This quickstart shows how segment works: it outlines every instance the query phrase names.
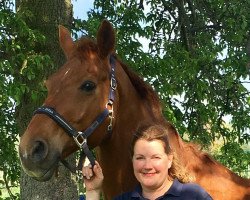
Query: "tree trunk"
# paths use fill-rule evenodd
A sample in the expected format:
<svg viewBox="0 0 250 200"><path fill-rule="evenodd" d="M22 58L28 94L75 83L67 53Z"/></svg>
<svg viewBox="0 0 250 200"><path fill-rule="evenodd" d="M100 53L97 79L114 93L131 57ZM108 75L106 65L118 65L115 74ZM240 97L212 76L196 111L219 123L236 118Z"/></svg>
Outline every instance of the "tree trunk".
<svg viewBox="0 0 250 200"><path fill-rule="evenodd" d="M38 45L35 50L38 53L47 54L52 58L54 65L47 69L45 69L43 76L38 74L37 77L36 83L32 82L33 83L23 80L32 87L29 88L35 89L39 90L39 85L43 80L39 77L46 77L64 63L64 57L59 45L58 38L58 25L61 24L67 27L70 27L72 23L72 5L70 0L64 0L60 1L52 0L16 0L16 8L17 12L21 12L27 14L25 20L31 29L39 30L46 38L46 41L44 45ZM69 171L64 166L60 166L58 170L58 175L53 177L50 181L44 182L39 182L28 177L24 172L21 173L20 188L20 196L21 200L33 200L37 199L41 200L69 200L78 199L78 195L76 182L72 178ZM43 99L39 99L36 103L33 102L28 94L23 97L21 104L18 109L18 121L21 133L24 131L31 118L33 112L43 101ZM70 159L72 163L75 160L73 155Z"/></svg>

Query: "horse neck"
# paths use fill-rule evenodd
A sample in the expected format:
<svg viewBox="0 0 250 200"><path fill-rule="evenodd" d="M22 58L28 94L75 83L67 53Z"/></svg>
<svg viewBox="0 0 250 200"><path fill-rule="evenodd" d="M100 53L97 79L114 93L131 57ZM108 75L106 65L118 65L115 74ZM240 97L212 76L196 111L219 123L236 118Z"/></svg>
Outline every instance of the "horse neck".
<svg viewBox="0 0 250 200"><path fill-rule="evenodd" d="M144 121L156 121L156 119L163 118L159 107L159 110L151 108L153 107L157 108L157 106L151 106L153 105L149 98L142 98L142 94L139 94L138 89L135 85L139 85L143 82L138 81L139 82L135 83L139 78L137 75L129 74L133 72L127 72L127 68L124 69L123 64L117 61L116 65L116 69L117 89L114 102L114 114L112 136L107 140L100 146L100 152L103 156L103 158L108 155L112 155L111 159L113 159L119 166L119 162L122 162L121 165L124 164L124 160L120 160L119 158L122 158L130 162L130 153L129 153L131 141L132 136L138 125ZM134 75L133 79L130 77Z"/></svg>
<svg viewBox="0 0 250 200"><path fill-rule="evenodd" d="M130 150L131 139L135 130L140 123L145 120L153 120L158 117L155 111L155 113L150 109L150 105L138 94L138 92L132 83L129 77L120 65L116 66L117 89L116 94L114 102L114 111L113 128L111 137L102 143L97 150L98 152L98 159L101 163L105 177L103 185L103 189L107 195L107 199L111 199L115 195L119 194L122 191L131 191L137 182L133 174L132 161L131 163ZM113 188L109 185L114 185Z"/></svg>
<svg viewBox="0 0 250 200"><path fill-rule="evenodd" d="M153 113L149 105L147 100L141 98L141 97L128 76L121 66L118 66L117 69L118 89L118 93L117 98L115 101L115 132L118 132L120 141L122 136L126 140L132 136L132 133L142 121L147 120L151 120L156 118L156 113Z"/></svg>
<svg viewBox="0 0 250 200"><path fill-rule="evenodd" d="M243 178L239 176L215 160L209 155L199 150L198 147L190 143L183 143L184 148L180 151L185 152L182 157L182 160L189 170L193 172L198 180L198 182L200 178L208 177L215 180L218 177L222 178L233 184L244 187L248 188L247 189L248 194L250 194L250 179Z"/></svg>

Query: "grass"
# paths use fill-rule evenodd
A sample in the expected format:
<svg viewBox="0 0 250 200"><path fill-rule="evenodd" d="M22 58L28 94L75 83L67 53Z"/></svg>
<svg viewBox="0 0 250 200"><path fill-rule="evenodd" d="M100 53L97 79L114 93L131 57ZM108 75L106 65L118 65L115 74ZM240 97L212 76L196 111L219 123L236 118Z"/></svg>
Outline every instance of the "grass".
<svg viewBox="0 0 250 200"><path fill-rule="evenodd" d="M1 188L0 191L0 200L6 200L4 199L8 200L6 199L10 200L14 199L18 199L17 197L15 198L11 198L6 188ZM18 196L19 196L20 192L20 187L13 187L10 189L13 195Z"/></svg>

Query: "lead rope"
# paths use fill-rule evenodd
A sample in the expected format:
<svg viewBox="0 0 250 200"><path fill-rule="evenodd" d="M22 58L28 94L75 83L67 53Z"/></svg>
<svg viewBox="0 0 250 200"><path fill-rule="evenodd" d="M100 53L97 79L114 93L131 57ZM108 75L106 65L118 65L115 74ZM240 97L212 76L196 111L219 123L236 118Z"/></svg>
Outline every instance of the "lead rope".
<svg viewBox="0 0 250 200"><path fill-rule="evenodd" d="M84 195L86 192L85 186L84 185L82 172L81 170L77 170L76 175L76 181L78 185L78 188L79 200L85 200L85 195ZM81 150L79 157L78 166L80 162L81 164L82 162L81 166L82 166L85 165L83 166L87 165L86 162L90 163L89 160L86 160L84 155Z"/></svg>

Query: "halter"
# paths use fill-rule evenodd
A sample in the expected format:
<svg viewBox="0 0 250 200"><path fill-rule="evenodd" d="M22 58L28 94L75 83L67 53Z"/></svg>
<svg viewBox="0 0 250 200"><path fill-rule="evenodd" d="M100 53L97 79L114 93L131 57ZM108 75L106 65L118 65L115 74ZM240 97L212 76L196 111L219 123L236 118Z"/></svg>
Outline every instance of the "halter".
<svg viewBox="0 0 250 200"><path fill-rule="evenodd" d="M92 168L95 164L95 159L87 144L87 139L106 118L109 117L110 121L107 130L109 137L112 131L113 109L113 104L115 97L115 91L117 86L117 82L115 78L115 58L112 56L110 56L110 64L111 68L110 75L110 87L108 101L104 110L101 114L99 114L92 124L84 131L78 131L67 122L54 108L46 106L42 106L37 109L34 113L34 115L37 114L44 114L48 116L56 122L60 127L64 129L67 134L71 137L73 137L74 140L80 149L81 151L80 157L78 165L76 169L72 169L72 167L65 160L61 160L61 161L66 167L70 169L71 172L75 172L77 169L81 170L83 162L83 156L86 155L90 162L92 166ZM110 109L107 108L109 107Z"/></svg>

